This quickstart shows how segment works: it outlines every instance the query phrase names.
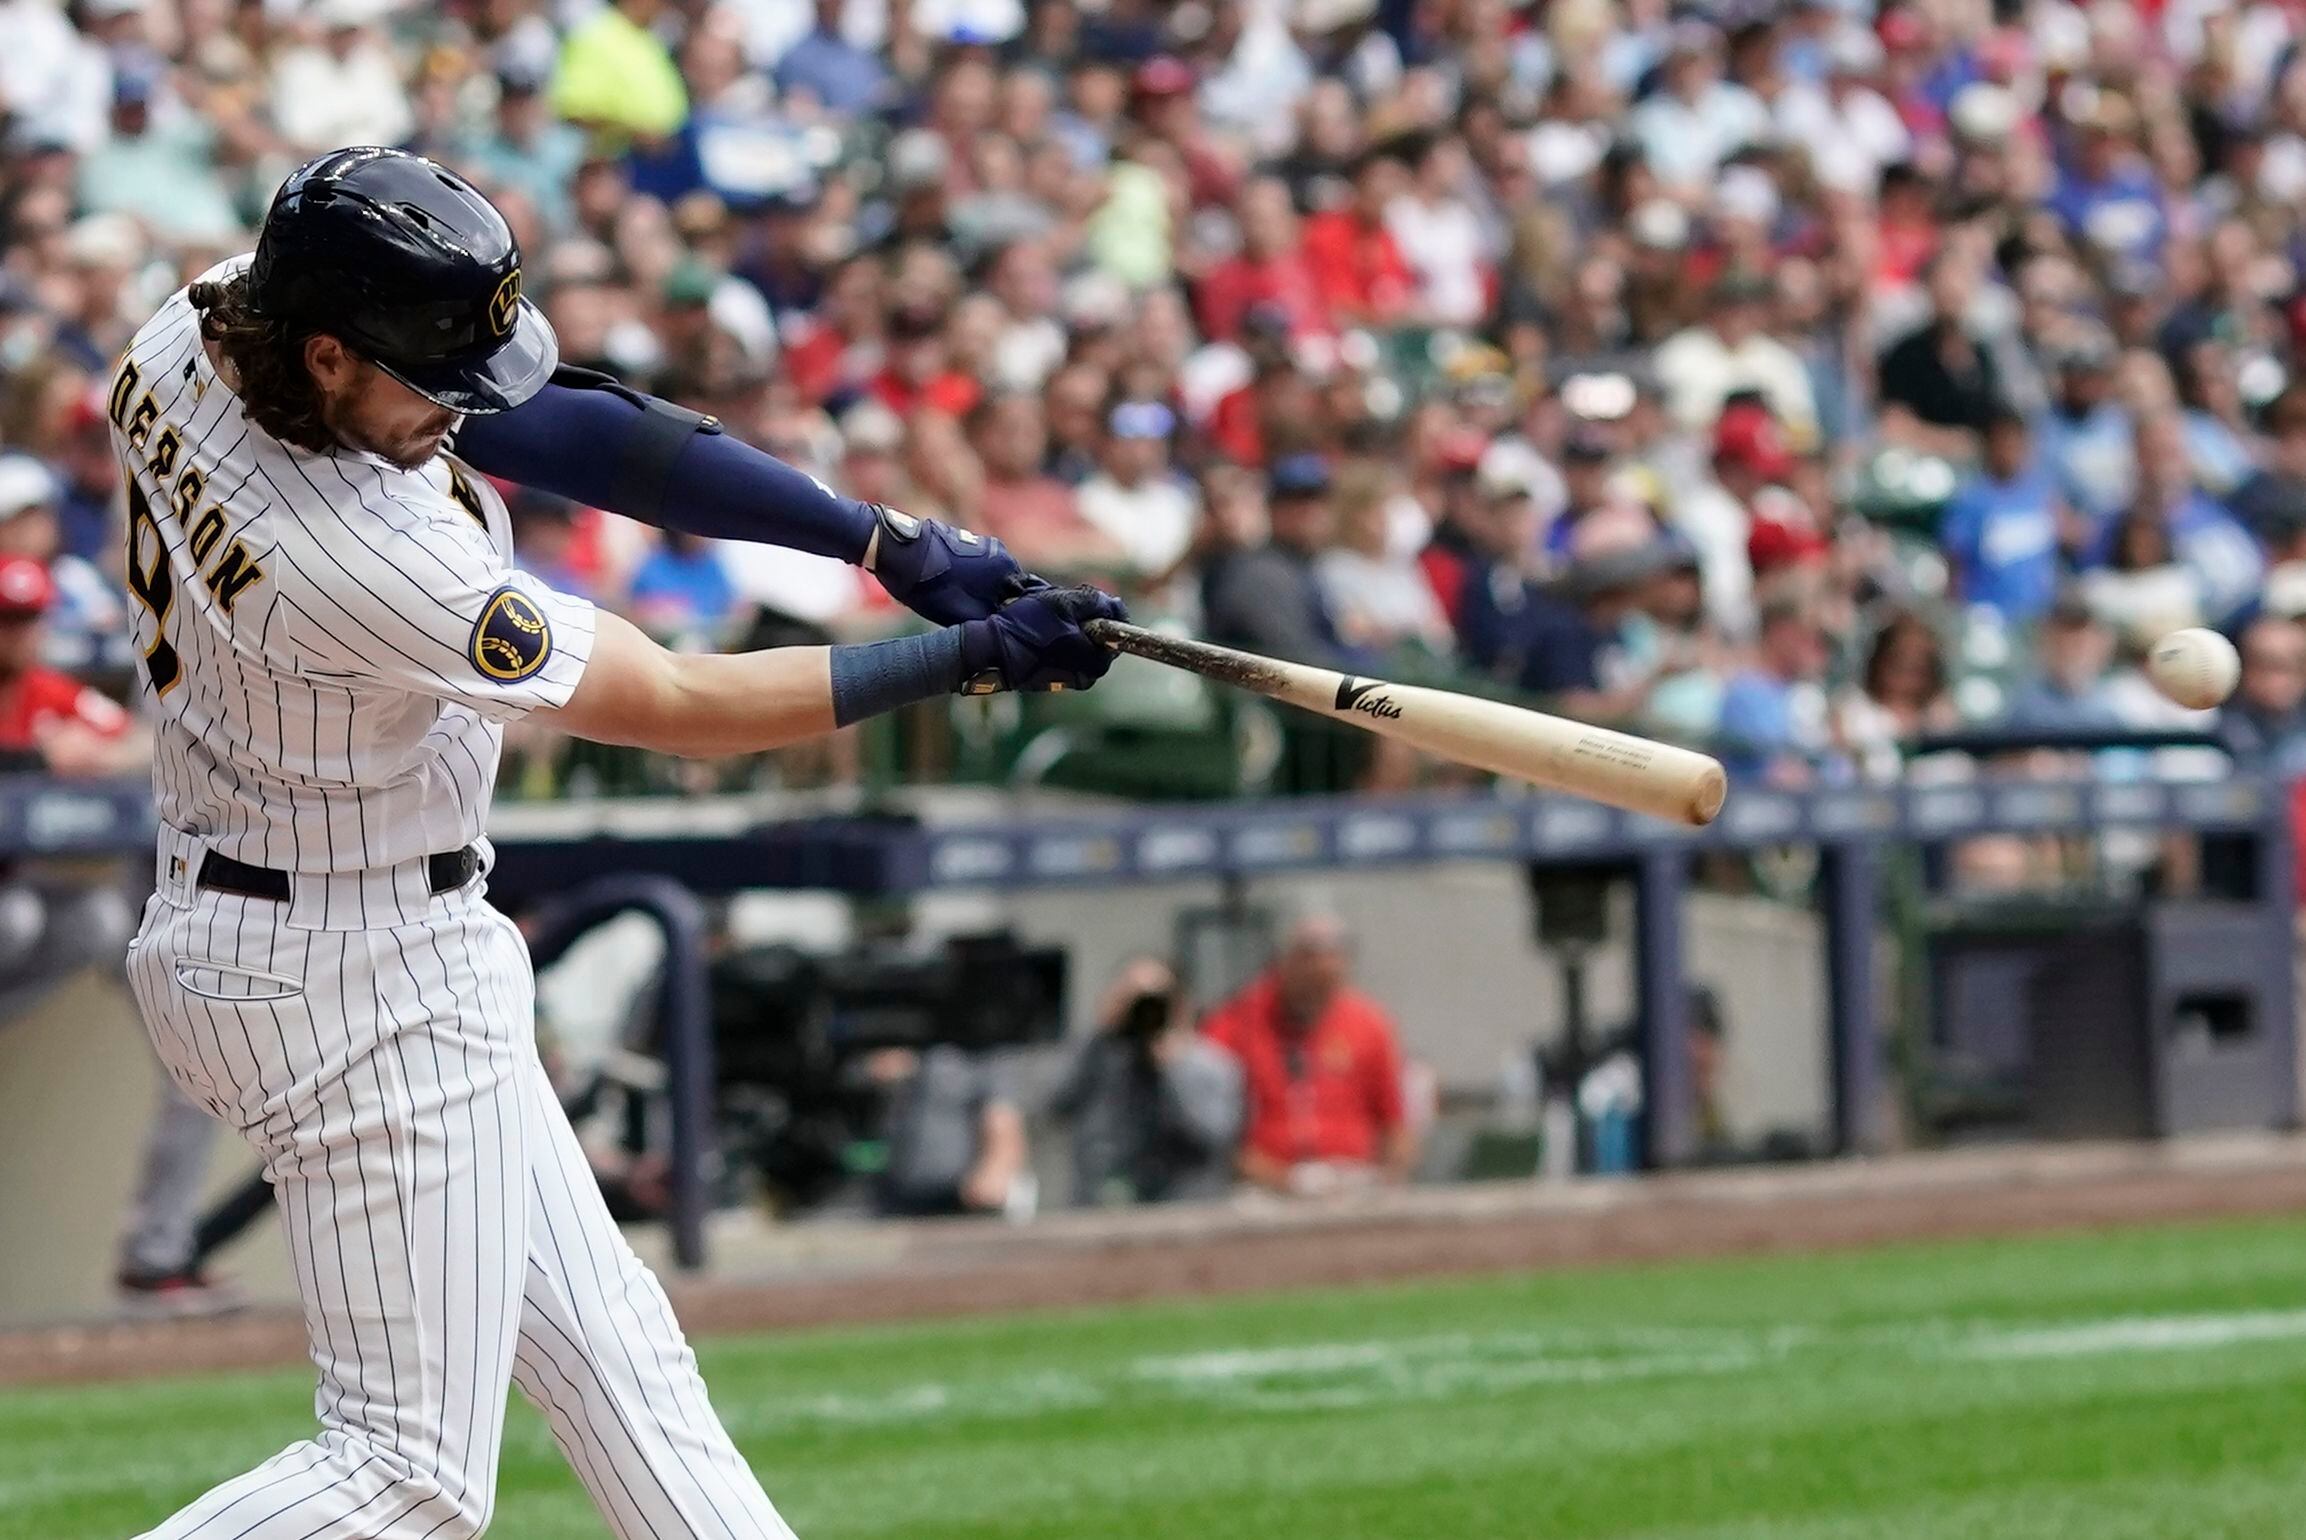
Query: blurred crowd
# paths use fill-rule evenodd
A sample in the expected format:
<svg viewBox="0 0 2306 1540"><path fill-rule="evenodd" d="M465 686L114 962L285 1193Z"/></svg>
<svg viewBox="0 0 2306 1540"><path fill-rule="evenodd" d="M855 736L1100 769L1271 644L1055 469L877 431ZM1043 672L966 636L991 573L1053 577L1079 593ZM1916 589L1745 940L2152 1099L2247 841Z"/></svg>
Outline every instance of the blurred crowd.
<svg viewBox="0 0 2306 1540"><path fill-rule="evenodd" d="M507 212L565 356L686 402L847 493L999 534L1036 570L1108 583L1143 615L1223 641L1392 676L1452 680L1719 747L1740 775L1786 783L1896 775L1917 740L1967 724L2142 727L2188 722L2134 672L2142 645L2179 624L2224 626L2245 641L2246 692L2224 725L2245 751L2306 767L2306 386L2292 379L2306 329L2306 21L2293 5L2212 0L1791 0L1100 0L0 0L0 555L43 565L41 656L82 681L122 683L121 518L99 397L108 359L172 286L251 242L267 196L292 164L344 142L409 145L473 176ZM691 647L897 623L867 577L793 552L676 539L541 495L513 495L525 564ZM1379 757L1354 772L1367 785L1431 773Z"/></svg>

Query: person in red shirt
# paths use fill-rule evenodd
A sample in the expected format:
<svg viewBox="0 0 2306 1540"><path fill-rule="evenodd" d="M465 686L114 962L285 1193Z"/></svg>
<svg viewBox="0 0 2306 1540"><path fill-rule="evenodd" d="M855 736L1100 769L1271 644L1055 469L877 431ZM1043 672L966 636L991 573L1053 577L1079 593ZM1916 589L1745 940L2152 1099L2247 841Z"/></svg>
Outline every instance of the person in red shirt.
<svg viewBox="0 0 2306 1540"><path fill-rule="evenodd" d="M951 367L949 348L943 333L944 315L928 307L903 307L890 316L886 332L887 360L870 384L871 395L903 420L925 409L956 418L967 416L982 397L978 382Z"/></svg>
<svg viewBox="0 0 2306 1540"><path fill-rule="evenodd" d="M1259 469L1292 450L1315 449L1322 445L1323 409L1317 381L1301 362L1292 341L1286 311L1275 305L1256 305L1244 315L1239 342L1252 368L1250 379L1218 399L1204 428L1211 445L1232 463Z"/></svg>
<svg viewBox="0 0 2306 1540"><path fill-rule="evenodd" d="M781 366L786 376L810 404L821 404L831 397L864 384L879 366L883 345L884 323L883 273L880 259L869 253L848 258L831 276L815 314L802 322L802 331L782 353Z"/></svg>
<svg viewBox="0 0 2306 1540"><path fill-rule="evenodd" d="M40 620L55 598L55 588L44 565L29 557L0 557L0 762L15 761L13 768L39 768L58 775L89 776L127 773L148 763L144 739L130 731L131 719L120 705L71 676L40 664Z"/></svg>
<svg viewBox="0 0 2306 1540"><path fill-rule="evenodd" d="M1286 182L1268 175L1252 181L1243 189L1237 208L1242 244L1240 252L1213 267L1199 285L1197 307L1204 335L1215 342L1235 341L1251 307L1270 304L1280 309L1293 336L1324 335L1333 327L1300 245L1299 227Z"/></svg>
<svg viewBox="0 0 2306 1540"><path fill-rule="evenodd" d="M1132 106L1145 133L1175 148L1184 171L1189 201L1195 208L1223 206L1234 201L1240 187L1241 157L1212 134L1196 100L1197 75L1192 66L1172 55L1156 55L1139 66L1131 80Z"/></svg>
<svg viewBox="0 0 2306 1540"><path fill-rule="evenodd" d="M981 502L974 519L975 527L1006 542L1019 559L1035 569L1069 572L1120 570L1126 566L1126 553L1112 538L1080 514L1074 490L1045 472L1049 437L1040 397L1020 390L989 396L970 418L970 441L983 467Z"/></svg>
<svg viewBox="0 0 2306 1540"><path fill-rule="evenodd" d="M1326 915L1301 918L1289 928L1271 967L1207 1018L1203 1033L1240 1060L1247 1103L1240 1171L1260 1186L1287 1192L1312 1192L1355 1180L1398 1179L1408 1174L1417 1152L1404 1108L1403 1068L1394 1027L1382 1007L1350 985L1350 941L1341 921Z"/></svg>
<svg viewBox="0 0 2306 1540"><path fill-rule="evenodd" d="M1303 257L1332 319L1341 324L1388 326L1401 322L1414 299L1416 282L1386 223L1386 208L1408 188L1409 172L1397 155L1384 145L1364 150L1352 168L1352 198L1340 206L1313 215L1304 222Z"/></svg>

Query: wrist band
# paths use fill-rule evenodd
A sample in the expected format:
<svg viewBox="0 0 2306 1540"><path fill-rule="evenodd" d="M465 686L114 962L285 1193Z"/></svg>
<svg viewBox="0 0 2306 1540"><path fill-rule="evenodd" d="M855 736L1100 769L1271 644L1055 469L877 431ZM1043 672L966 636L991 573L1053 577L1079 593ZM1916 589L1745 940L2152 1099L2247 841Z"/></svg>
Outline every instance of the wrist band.
<svg viewBox="0 0 2306 1540"><path fill-rule="evenodd" d="M830 648L831 694L836 726L844 726L909 704L956 692L964 682L965 664L962 627L946 627L930 633L859 644L837 644Z"/></svg>

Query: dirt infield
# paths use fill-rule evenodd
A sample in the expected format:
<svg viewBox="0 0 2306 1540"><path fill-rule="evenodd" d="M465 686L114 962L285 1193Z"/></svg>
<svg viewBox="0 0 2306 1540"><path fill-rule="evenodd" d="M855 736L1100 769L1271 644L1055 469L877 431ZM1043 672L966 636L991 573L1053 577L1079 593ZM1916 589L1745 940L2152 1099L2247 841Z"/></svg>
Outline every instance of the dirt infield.
<svg viewBox="0 0 2306 1540"><path fill-rule="evenodd" d="M1861 1246L1911 1240L2306 1211L2306 1140L2255 1138L2161 1145L2038 1147L1539 1187L1521 1184L1385 1193L1322 1206L1246 1205L1054 1216L1024 1230L972 1222L796 1226L721 1245L721 1275L671 1285L680 1315L693 1333L810 1327L1488 1272ZM166 1324L93 1323L0 1334L0 1384L71 1381L289 1364L303 1358L302 1320L291 1311L266 1311L223 1322Z"/></svg>

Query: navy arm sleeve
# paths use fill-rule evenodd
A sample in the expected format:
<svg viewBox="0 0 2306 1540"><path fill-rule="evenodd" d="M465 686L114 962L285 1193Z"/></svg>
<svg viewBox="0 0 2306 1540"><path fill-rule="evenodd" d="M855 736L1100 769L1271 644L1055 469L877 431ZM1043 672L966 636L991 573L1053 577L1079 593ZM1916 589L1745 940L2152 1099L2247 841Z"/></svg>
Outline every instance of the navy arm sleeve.
<svg viewBox="0 0 2306 1540"><path fill-rule="evenodd" d="M862 561L877 520L872 506L834 493L812 477L724 433L717 421L647 398L593 375L572 386L566 370L534 397L507 412L467 417L455 436L455 452L477 470L661 527L701 536L780 545L857 564Z"/></svg>

